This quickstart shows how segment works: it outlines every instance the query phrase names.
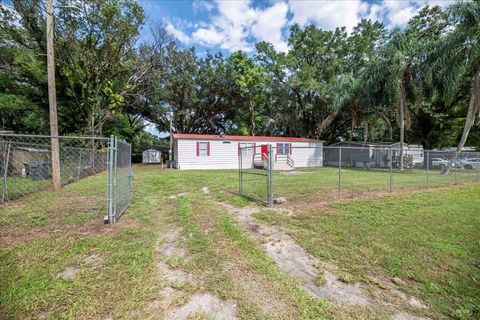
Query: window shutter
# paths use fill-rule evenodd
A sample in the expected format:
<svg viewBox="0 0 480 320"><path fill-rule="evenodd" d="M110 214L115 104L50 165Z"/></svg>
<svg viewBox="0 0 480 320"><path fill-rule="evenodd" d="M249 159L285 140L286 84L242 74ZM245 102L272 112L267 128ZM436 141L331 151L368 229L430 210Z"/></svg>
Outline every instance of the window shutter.
<svg viewBox="0 0 480 320"><path fill-rule="evenodd" d="M199 144L200 144L197 140L196 145L196 154L198 157L200 152L199 151Z"/></svg>
<svg viewBox="0 0 480 320"><path fill-rule="evenodd" d="M253 153L255 156L256 152L256 142L253 142Z"/></svg>
<svg viewBox="0 0 480 320"><path fill-rule="evenodd" d="M240 143L239 141L237 147L238 145L238 155L240 155L241 150Z"/></svg>
<svg viewBox="0 0 480 320"><path fill-rule="evenodd" d="M207 156L210 156L210 142L207 142Z"/></svg>
<svg viewBox="0 0 480 320"><path fill-rule="evenodd" d="M279 153L280 151L280 143L277 143L276 146L276 153L279 154L281 153Z"/></svg>
<svg viewBox="0 0 480 320"><path fill-rule="evenodd" d="M292 143L290 143L289 146L289 154L292 155Z"/></svg>

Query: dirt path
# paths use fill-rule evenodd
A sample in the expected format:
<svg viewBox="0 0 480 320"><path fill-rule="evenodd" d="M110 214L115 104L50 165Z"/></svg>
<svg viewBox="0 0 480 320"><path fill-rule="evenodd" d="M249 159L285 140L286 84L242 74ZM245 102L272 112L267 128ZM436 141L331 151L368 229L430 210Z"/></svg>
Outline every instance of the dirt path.
<svg viewBox="0 0 480 320"><path fill-rule="evenodd" d="M157 267L158 273L165 282L165 286L157 293L157 298L151 302L147 307L150 314L153 314L155 319L167 319L184 320L191 319L192 316L207 318L232 320L236 319L236 306L234 302L230 301L224 301L209 292L202 292L200 289L200 281L191 274L184 271L178 266L174 267L167 261L188 260L185 251L178 245L181 239L181 230L170 224L167 232L159 237L156 249L157 254L158 252Z"/></svg>
<svg viewBox="0 0 480 320"><path fill-rule="evenodd" d="M228 204L217 203L223 207L240 223L245 226L247 232L261 244L266 252L285 273L296 279L301 286L313 296L329 300L340 306L362 306L386 308L392 312L394 319L402 320L419 320L424 318L413 316L400 310L397 304L393 303L394 298L385 299L385 292L369 292L359 283L348 284L338 280L338 271L335 266L321 262L310 255L289 236L284 232L274 227L259 223L252 215L261 211L259 208L253 207L236 208ZM388 289L403 302L417 308L427 308L417 298L409 297L391 284L387 284ZM279 214L294 214L290 210L272 209ZM318 279L321 279L321 284Z"/></svg>

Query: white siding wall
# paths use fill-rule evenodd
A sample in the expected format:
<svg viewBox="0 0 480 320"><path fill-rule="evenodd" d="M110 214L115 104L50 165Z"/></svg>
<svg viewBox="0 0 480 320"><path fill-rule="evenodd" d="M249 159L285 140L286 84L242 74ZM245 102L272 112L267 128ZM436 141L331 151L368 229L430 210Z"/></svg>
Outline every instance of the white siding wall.
<svg viewBox="0 0 480 320"><path fill-rule="evenodd" d="M254 143L245 141L211 140L176 139L175 144L176 149L175 152L177 169L181 170L198 169L238 169L238 144L246 143ZM292 142L292 157L296 167L318 166L322 166L323 162L323 143L319 142ZM210 156L197 156L196 142L210 142ZM284 141L280 140L275 142L255 141L256 153L261 153L261 145L266 145L270 144L273 147ZM242 158L243 168L253 167L253 154L250 156L244 155Z"/></svg>
<svg viewBox="0 0 480 320"><path fill-rule="evenodd" d="M304 167L319 166L323 166L323 142L292 142L292 158L295 163L295 167Z"/></svg>
<svg viewBox="0 0 480 320"><path fill-rule="evenodd" d="M210 140L178 139L176 155L177 155L177 169L181 170L196 169L234 169L238 168L238 146L236 141L230 141L230 143L223 143L228 141ZM210 156L197 156L196 145L198 141L210 142Z"/></svg>

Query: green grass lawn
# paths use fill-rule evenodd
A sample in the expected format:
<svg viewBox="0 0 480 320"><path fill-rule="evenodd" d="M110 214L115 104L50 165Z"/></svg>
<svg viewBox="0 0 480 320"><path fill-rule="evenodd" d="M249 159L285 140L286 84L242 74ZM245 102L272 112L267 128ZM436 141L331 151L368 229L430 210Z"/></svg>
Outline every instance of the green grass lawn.
<svg viewBox="0 0 480 320"><path fill-rule="evenodd" d="M260 220L286 228L295 239L313 255L324 261L331 261L339 265L350 278L369 284L377 277L397 278L405 291L420 298L433 308L434 316L464 319L480 318L480 267L479 263L480 251L480 202L478 185L466 187L419 193L385 196L370 200L348 200L329 205L326 209L298 213L291 217L266 212L256 215Z"/></svg>
<svg viewBox="0 0 480 320"><path fill-rule="evenodd" d="M375 316L362 309L338 309L321 300L313 298L282 272L264 252L261 246L249 236L217 202L227 202L236 206L257 205L248 198L238 195L238 170L186 171L164 170L156 166L136 166L134 170L134 190L132 204L116 225L103 224L105 197L105 172L65 186L61 191L44 190L0 206L0 319L7 319L85 319L114 318L142 319L160 317L163 310L150 310L149 305L158 298L158 293L168 282L156 267L160 258L155 249L163 235L176 228L182 231L180 245L186 252L186 258L167 261L170 266L195 275L199 281L197 285L177 288L182 294L175 303L182 306L197 289L211 292L221 298L235 301L238 316L244 319L261 318L272 319L371 318ZM370 284L373 277L399 278L405 291L416 295L432 307L431 316L438 318L445 317L470 318L478 316L479 294L479 213L478 186L464 186L415 194L407 193L372 199L340 201L314 210L308 208L291 216L262 213L257 216L262 221L283 227L312 255L337 264L345 276ZM335 185L335 169L320 168L311 173L296 175L275 174L277 192L288 194L287 199L314 199ZM384 186L385 172L370 172L353 170L342 177L352 185ZM260 176L244 186L254 196L265 197L265 180ZM59 275L71 267L77 271L70 280ZM450 174L439 177L439 182L453 178ZM271 310L267 312L262 304L271 305ZM209 187L208 196L200 190ZM405 173L404 182L410 181Z"/></svg>
<svg viewBox="0 0 480 320"><path fill-rule="evenodd" d="M479 181L480 178L475 170L452 170L447 174L443 174L438 170L430 171L428 176L426 170L413 169L402 172L395 170L391 174L386 170L362 169L342 169L340 173L338 168L326 167L315 168L300 168L297 173L291 174L287 172L274 172L273 187L275 197L285 197L292 200L307 200L313 197L317 199L325 198L326 199L339 195L340 191L343 196L350 196L372 192L384 192L405 190L412 189L424 189L457 184L469 183ZM339 190L339 184L341 184L341 189ZM258 181L256 185L260 185Z"/></svg>

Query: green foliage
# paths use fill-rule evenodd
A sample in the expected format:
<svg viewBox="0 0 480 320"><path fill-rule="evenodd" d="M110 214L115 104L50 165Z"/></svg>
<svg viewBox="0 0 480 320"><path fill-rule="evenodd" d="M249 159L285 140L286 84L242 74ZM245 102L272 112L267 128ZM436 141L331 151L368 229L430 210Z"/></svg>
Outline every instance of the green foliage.
<svg viewBox="0 0 480 320"><path fill-rule="evenodd" d="M139 27L143 24L143 11L140 5L134 1L126 0L105 1L101 0L80 2L63 0L56 4L63 9L55 12L55 50L57 98L60 133L65 134L102 134L103 126L110 121L116 121L115 115L125 113L125 96L128 92L127 85L130 76L134 71L134 47L138 34ZM1 5L0 10L0 43L0 111L0 128L19 132L48 133L48 101L45 53L45 15L41 1L12 1L12 8Z"/></svg>
<svg viewBox="0 0 480 320"><path fill-rule="evenodd" d="M144 20L144 13L140 5L134 0L90 0L82 2L62 0L57 3L67 9L56 12L55 46L58 111L61 133L108 135L114 133L132 142L137 134L146 138L142 121L147 120L164 132L254 134L299 136L324 139L328 142L343 140L403 140L432 148L463 144L479 145L480 86L479 1L461 1L445 9L426 6L403 28L387 32L382 23L364 19L348 35L344 27L329 31L311 25L305 26L293 25L288 36L289 52L277 52L272 44L265 42L256 43L257 53L252 57L238 50L226 58L220 53L199 57L193 48L180 48L162 25L154 29L152 41L137 45L138 34ZM45 58L45 17L40 0L13 0L13 10L0 6L0 128L22 132L48 133L48 107Z"/></svg>

